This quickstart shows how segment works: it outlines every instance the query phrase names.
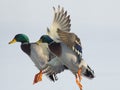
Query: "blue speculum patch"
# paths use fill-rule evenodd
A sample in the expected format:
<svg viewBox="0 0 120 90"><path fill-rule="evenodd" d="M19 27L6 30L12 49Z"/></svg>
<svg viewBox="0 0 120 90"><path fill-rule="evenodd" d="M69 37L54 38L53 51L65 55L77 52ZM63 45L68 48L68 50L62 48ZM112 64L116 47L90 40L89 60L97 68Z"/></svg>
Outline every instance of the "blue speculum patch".
<svg viewBox="0 0 120 90"><path fill-rule="evenodd" d="M82 52L82 47L80 45L76 44L74 45L75 49L77 49L81 54Z"/></svg>

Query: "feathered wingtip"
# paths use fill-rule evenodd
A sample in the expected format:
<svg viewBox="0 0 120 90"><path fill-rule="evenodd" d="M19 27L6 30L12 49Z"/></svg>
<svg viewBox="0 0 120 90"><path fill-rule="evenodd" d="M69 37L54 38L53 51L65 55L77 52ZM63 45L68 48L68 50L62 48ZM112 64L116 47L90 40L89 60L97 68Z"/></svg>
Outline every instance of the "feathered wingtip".
<svg viewBox="0 0 120 90"><path fill-rule="evenodd" d="M55 7L53 7L54 13L59 12L65 13L64 12L64 8L62 7L61 11L60 9L60 5L58 5L58 9L56 11Z"/></svg>
<svg viewBox="0 0 120 90"><path fill-rule="evenodd" d="M57 33L57 29L59 29L63 31L68 32L70 31L71 24L69 23L71 22L70 15L67 14L67 10L66 12L62 6L61 8L59 4L57 8L53 7L54 12L54 16L53 21L49 29L47 29L47 35L49 35L54 41L59 42L60 42L59 39L59 37Z"/></svg>
<svg viewBox="0 0 120 90"><path fill-rule="evenodd" d="M56 25L58 26L55 28L59 28L64 31L70 31L71 23L70 25L71 18L70 20L70 15L67 15L67 10L66 12L62 6L61 8L59 4L57 9L54 7L53 6L54 13L53 26Z"/></svg>

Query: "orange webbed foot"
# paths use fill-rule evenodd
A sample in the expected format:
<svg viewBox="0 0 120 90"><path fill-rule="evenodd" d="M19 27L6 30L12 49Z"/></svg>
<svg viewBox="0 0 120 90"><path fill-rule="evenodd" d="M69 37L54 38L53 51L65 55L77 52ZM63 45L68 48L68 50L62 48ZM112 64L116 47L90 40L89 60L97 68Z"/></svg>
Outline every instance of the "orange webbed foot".
<svg viewBox="0 0 120 90"><path fill-rule="evenodd" d="M81 72L82 72L82 68L81 67L78 71L78 75L81 82L82 79Z"/></svg>
<svg viewBox="0 0 120 90"><path fill-rule="evenodd" d="M33 83L34 84L40 81L42 81L42 71L41 71L35 75Z"/></svg>
<svg viewBox="0 0 120 90"><path fill-rule="evenodd" d="M76 78L76 82L80 89L81 90L82 90L82 85L78 79L79 78Z"/></svg>
<svg viewBox="0 0 120 90"><path fill-rule="evenodd" d="M80 89L81 90L82 90L82 86L81 82L82 78L81 75L82 69L81 67L78 71L77 75L76 76L76 82Z"/></svg>

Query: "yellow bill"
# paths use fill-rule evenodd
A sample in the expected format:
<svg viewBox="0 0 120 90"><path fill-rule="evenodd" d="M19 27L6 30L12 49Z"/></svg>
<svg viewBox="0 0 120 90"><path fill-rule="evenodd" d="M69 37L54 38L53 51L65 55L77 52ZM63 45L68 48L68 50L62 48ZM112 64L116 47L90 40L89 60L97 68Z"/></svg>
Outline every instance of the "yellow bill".
<svg viewBox="0 0 120 90"><path fill-rule="evenodd" d="M9 44L13 44L13 43L17 42L16 39L13 39L13 40L9 42Z"/></svg>
<svg viewBox="0 0 120 90"><path fill-rule="evenodd" d="M36 42L39 46L41 42L42 44L42 40L41 39Z"/></svg>

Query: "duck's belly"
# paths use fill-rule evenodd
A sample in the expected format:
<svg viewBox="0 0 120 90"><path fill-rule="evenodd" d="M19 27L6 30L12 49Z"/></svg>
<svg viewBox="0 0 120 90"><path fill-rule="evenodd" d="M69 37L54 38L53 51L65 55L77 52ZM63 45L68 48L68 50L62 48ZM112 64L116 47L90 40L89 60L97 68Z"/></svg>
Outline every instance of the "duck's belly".
<svg viewBox="0 0 120 90"><path fill-rule="evenodd" d="M68 67L73 73L77 73L79 68L78 61L77 62L77 57L72 50L67 47L66 45L62 44L62 53L60 57L61 63L62 63Z"/></svg>
<svg viewBox="0 0 120 90"><path fill-rule="evenodd" d="M48 55L47 54L43 54L43 50L42 46L37 46L39 45L32 44L31 49L32 49L31 52L31 56L30 57L38 69L41 70L48 61Z"/></svg>

